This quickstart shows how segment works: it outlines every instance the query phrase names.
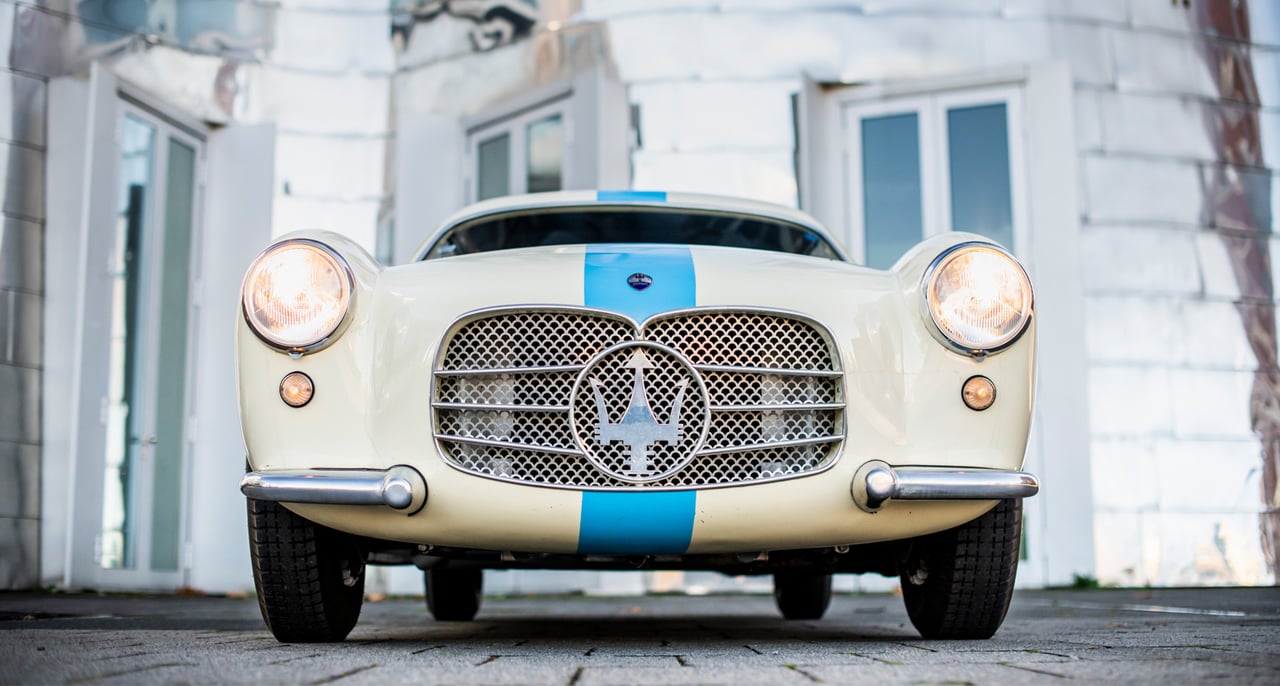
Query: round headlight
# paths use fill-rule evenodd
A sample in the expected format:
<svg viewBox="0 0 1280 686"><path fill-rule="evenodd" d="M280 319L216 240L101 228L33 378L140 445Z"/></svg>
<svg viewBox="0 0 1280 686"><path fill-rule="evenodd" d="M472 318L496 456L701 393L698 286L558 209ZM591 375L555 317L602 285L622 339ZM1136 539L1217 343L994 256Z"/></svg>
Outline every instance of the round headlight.
<svg viewBox="0 0 1280 686"><path fill-rule="evenodd" d="M242 306L248 324L257 335L271 345L291 352L304 352L326 341L341 326L349 307L353 283L350 269L343 258L323 243L303 239L280 242L264 251L250 267L242 287Z"/></svg>
<svg viewBox="0 0 1280 686"><path fill-rule="evenodd" d="M956 246L938 257L926 272L924 285L928 312L938 330L957 347L973 353L993 352L1011 344L1025 330L1033 312L1033 293L1030 281L1022 267L1012 256L995 246L981 243L969 243Z"/></svg>

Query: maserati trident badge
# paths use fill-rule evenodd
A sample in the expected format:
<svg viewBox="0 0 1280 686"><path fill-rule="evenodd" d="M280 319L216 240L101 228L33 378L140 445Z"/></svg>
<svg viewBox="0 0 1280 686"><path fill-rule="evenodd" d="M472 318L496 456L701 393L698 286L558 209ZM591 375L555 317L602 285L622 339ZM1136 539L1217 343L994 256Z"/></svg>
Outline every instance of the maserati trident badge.
<svg viewBox="0 0 1280 686"><path fill-rule="evenodd" d="M708 427L708 408L706 392L701 378L684 357L670 348L652 342L631 342L614 346L589 362L575 384L571 413L575 439L587 458L601 471L619 480L635 483L655 481L674 474L689 463L703 444Z"/></svg>
<svg viewBox="0 0 1280 686"><path fill-rule="evenodd" d="M622 471L629 476L643 477L652 473L652 465L648 455L649 446L659 442L674 444L678 442L680 435L680 409L689 383L688 379L680 379L677 383L677 395L665 422L659 422L650 408L644 384L644 371L654 367L641 347L636 348L625 366L634 370L634 382L631 398L622 420L616 424L608 421L608 408L601 391L602 382L594 378L590 380L600 417L597 435L602 444L619 441L629 446L629 462Z"/></svg>

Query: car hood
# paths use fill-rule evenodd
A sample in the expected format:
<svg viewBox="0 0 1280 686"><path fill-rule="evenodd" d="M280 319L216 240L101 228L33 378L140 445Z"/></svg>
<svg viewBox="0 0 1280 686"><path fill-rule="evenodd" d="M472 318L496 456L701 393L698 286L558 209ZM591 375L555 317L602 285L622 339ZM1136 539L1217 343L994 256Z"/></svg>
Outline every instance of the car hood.
<svg viewBox="0 0 1280 686"><path fill-rule="evenodd" d="M865 268L838 261L767 251L725 247L641 244L558 246L502 251L430 260L385 270L378 279L377 298L381 305L399 310L416 319L426 318L441 326L470 311L502 306L537 305L581 306L621 313L639 322L660 312L697 307L751 307L800 311L839 298L841 293L884 294L897 288L894 273Z"/></svg>

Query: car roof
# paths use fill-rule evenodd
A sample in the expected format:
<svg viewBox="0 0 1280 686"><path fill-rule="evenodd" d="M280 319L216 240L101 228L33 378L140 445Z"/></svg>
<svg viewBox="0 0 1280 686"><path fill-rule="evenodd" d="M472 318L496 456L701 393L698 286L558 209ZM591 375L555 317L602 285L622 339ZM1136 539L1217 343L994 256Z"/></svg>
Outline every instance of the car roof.
<svg viewBox="0 0 1280 686"><path fill-rule="evenodd" d="M842 260L849 261L844 249L815 218L801 211L781 205L741 198L708 194L658 191L608 190L571 190L500 197L471 204L448 217L419 247L413 261L422 261L430 247L446 232L458 225L490 216L533 210L580 207L646 207L677 210L684 209L697 211L751 216L798 225L810 230L826 239Z"/></svg>

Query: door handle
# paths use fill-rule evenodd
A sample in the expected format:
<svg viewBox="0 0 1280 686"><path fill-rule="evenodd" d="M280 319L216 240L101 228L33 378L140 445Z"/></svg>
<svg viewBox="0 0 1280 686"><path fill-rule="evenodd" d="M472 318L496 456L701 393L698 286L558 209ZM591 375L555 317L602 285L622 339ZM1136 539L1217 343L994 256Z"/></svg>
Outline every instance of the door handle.
<svg viewBox="0 0 1280 686"><path fill-rule="evenodd" d="M134 442L140 445L156 445L158 441L156 434L145 434L140 437L133 437Z"/></svg>

